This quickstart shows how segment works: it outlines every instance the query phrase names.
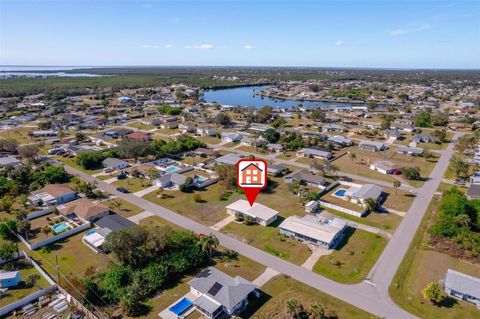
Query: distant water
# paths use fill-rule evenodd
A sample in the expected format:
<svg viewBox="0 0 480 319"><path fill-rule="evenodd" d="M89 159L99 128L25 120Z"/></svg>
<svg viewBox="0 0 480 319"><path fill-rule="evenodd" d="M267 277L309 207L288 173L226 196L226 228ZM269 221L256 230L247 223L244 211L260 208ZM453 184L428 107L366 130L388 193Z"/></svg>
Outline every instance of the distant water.
<svg viewBox="0 0 480 319"><path fill-rule="evenodd" d="M215 102L223 105L244 106L249 106L257 108L260 108L266 105L277 108L285 108L294 107L300 105L308 107L335 107L344 106L342 107L353 106L349 103L321 102L284 100L274 99L264 96L263 98L256 94L267 86L244 86L246 87L241 87L222 89L204 90L204 98L206 102L211 103ZM361 106L363 104L354 104L357 106Z"/></svg>
<svg viewBox="0 0 480 319"><path fill-rule="evenodd" d="M95 68L93 67L67 66L8 66L0 65L0 78L21 77L37 77L41 78L50 77L97 77L103 75L99 75L88 73L68 73L65 71L71 71L77 69L82 69ZM59 71L61 72L54 72Z"/></svg>

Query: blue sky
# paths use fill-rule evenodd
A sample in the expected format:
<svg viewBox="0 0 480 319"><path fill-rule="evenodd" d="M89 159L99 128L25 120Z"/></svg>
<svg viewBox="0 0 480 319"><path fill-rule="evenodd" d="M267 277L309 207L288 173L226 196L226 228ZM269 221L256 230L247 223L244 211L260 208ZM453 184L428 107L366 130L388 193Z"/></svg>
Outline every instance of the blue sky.
<svg viewBox="0 0 480 319"><path fill-rule="evenodd" d="M378 1L271 1L267 0L247 1L198 1L178 0L174 1L80 0L48 1L0 0L0 64L33 65L220 65L267 66L371 67L410 68L480 68L480 1L436 1L430 0Z"/></svg>

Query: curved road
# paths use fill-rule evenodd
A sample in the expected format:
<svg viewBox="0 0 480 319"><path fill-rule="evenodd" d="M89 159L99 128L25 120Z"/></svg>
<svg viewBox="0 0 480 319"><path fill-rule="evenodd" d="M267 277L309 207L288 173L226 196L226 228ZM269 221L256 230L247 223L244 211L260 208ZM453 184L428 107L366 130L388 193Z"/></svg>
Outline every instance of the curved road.
<svg viewBox="0 0 480 319"><path fill-rule="evenodd" d="M434 194L437 189L448 166L449 160L453 154L455 141L461 133L456 133L452 141L442 154L438 162L432 171L429 178L422 187L418 189L418 194L411 207L369 274L369 281L353 285L341 284L274 256L194 221L163 207L131 194L124 194L117 191L115 187L69 166L64 166L68 172L90 182L94 182L100 189L117 196L158 216L182 227L198 233L214 233L218 238L221 245L301 282L378 316L387 318L402 319L416 318L415 316L402 309L391 300L388 294L388 288L409 246Z"/></svg>

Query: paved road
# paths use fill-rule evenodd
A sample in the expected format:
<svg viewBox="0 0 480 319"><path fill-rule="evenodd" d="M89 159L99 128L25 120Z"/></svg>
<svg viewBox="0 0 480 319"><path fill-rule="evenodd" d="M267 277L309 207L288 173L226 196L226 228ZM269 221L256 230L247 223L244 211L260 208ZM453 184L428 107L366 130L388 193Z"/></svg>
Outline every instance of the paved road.
<svg viewBox="0 0 480 319"><path fill-rule="evenodd" d="M87 181L95 183L98 187L162 218L197 233L212 233L217 236L222 246L226 247L279 272L289 276L305 284L349 303L376 315L387 318L403 319L416 318L416 317L397 306L390 298L388 294L388 288L399 265L402 260L425 213L430 201L439 185L448 166L449 160L453 154L454 142L461 133L456 133L453 141L442 154L429 179L419 190L418 195L414 201L408 213L403 219L389 243L369 274L369 283L365 282L354 285L347 285L338 283L260 250L176 213L170 210L130 194L124 194L116 191L115 187L69 166L64 166L70 174L76 175Z"/></svg>

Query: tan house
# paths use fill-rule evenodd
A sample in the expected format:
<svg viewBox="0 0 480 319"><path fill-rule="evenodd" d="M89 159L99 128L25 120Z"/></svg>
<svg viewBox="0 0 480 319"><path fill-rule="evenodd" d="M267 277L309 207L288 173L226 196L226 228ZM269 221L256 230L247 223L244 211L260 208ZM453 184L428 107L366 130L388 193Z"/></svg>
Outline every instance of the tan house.
<svg viewBox="0 0 480 319"><path fill-rule="evenodd" d="M101 218L102 217L109 215L110 211L106 205L100 203L96 203L89 199L85 198L81 198L74 201L70 202L58 207L59 212L64 216L74 219L77 218L87 221L92 222Z"/></svg>

